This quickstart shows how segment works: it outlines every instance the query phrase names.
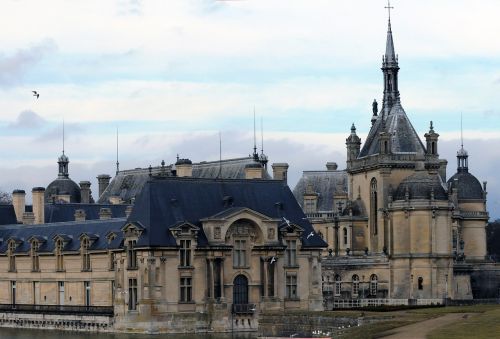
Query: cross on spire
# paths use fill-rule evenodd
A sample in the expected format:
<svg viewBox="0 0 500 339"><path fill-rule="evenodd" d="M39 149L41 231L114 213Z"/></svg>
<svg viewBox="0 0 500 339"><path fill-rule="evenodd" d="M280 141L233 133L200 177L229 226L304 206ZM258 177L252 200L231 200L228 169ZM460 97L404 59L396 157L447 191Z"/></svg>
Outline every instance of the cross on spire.
<svg viewBox="0 0 500 339"><path fill-rule="evenodd" d="M390 10L393 9L394 9L394 7L390 5L390 0L388 0L388 5L383 8L386 8L388 11L388 16L390 22Z"/></svg>

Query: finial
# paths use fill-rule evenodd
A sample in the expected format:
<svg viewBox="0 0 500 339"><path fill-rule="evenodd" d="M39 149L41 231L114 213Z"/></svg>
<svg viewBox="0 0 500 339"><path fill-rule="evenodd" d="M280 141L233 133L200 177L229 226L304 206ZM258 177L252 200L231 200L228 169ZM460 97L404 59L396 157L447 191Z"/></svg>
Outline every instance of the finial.
<svg viewBox="0 0 500 339"><path fill-rule="evenodd" d="M390 5L390 0L388 0L388 5L383 8L389 9L388 10L388 14L389 28L390 30L390 10L393 9L394 9L394 7Z"/></svg>
<svg viewBox="0 0 500 339"><path fill-rule="evenodd" d="M461 126L461 147L463 150L463 117L461 112L460 128Z"/></svg>
<svg viewBox="0 0 500 339"><path fill-rule="evenodd" d="M264 145L263 128L263 118L261 115L261 154L264 154L263 149L264 149Z"/></svg>
<svg viewBox="0 0 500 339"><path fill-rule="evenodd" d="M165 162L163 159L161 163L162 168L165 167Z"/></svg>
<svg viewBox="0 0 500 339"><path fill-rule="evenodd" d="M253 146L254 151L253 154L254 160L258 160L258 157L256 143L256 119L255 108L255 104L254 106L253 116L254 124L254 148Z"/></svg>
<svg viewBox="0 0 500 339"><path fill-rule="evenodd" d="M351 129L351 133L354 134L356 133L356 128L354 123L352 123Z"/></svg>
<svg viewBox="0 0 500 339"><path fill-rule="evenodd" d="M65 122L63 117L63 123L62 140L62 153L64 156L65 152Z"/></svg>
<svg viewBox="0 0 500 339"><path fill-rule="evenodd" d="M119 172L119 135L118 126L116 129L116 174L120 173Z"/></svg>
<svg viewBox="0 0 500 339"><path fill-rule="evenodd" d="M149 177L152 177L152 167L150 164L148 168L149 173Z"/></svg>
<svg viewBox="0 0 500 339"><path fill-rule="evenodd" d="M372 106L373 116L377 116L378 114L378 104L375 98L372 104Z"/></svg>
<svg viewBox="0 0 500 339"><path fill-rule="evenodd" d="M429 132L434 132L433 125L433 121L430 121L430 128Z"/></svg>
<svg viewBox="0 0 500 339"><path fill-rule="evenodd" d="M179 154L177 153L176 157L176 161L180 160L179 159Z"/></svg>

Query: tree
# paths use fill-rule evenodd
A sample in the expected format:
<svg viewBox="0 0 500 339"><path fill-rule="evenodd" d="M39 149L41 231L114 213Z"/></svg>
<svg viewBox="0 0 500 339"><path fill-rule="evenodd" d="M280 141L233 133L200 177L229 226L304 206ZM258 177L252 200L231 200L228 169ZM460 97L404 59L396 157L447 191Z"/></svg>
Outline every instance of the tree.
<svg viewBox="0 0 500 339"><path fill-rule="evenodd" d="M487 242L487 250L490 257L496 261L500 261L500 219L498 219L489 223L486 230Z"/></svg>
<svg viewBox="0 0 500 339"><path fill-rule="evenodd" d="M8 205L12 204L12 196L10 193L2 191L0 191L0 204L3 205Z"/></svg>

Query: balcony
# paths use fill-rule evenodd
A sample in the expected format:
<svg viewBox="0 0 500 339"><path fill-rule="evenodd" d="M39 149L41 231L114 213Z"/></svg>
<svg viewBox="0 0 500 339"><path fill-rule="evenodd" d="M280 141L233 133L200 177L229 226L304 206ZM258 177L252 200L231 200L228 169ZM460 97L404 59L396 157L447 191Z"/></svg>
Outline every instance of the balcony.
<svg viewBox="0 0 500 339"><path fill-rule="evenodd" d="M233 304L232 307L232 313L235 314L254 314L256 310L256 305L254 304Z"/></svg>
<svg viewBox="0 0 500 339"><path fill-rule="evenodd" d="M94 315L111 316L114 314L114 310L113 306L80 306L58 305L43 305L21 304L0 304L0 312L28 313L58 314L85 315Z"/></svg>

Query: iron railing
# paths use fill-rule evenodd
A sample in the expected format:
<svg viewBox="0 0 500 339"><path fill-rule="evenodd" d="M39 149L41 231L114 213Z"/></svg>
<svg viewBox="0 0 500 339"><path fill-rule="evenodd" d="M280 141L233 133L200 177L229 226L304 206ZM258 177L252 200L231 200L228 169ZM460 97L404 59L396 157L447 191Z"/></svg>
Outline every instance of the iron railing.
<svg viewBox="0 0 500 339"><path fill-rule="evenodd" d="M254 304L232 304L232 313L235 314L251 314L255 313L256 309L256 305Z"/></svg>
<svg viewBox="0 0 500 339"><path fill-rule="evenodd" d="M113 306L90 306L56 305L43 305L21 304L0 304L0 312L30 313L57 314L66 314L89 315L96 315L111 316L114 314L114 310Z"/></svg>

